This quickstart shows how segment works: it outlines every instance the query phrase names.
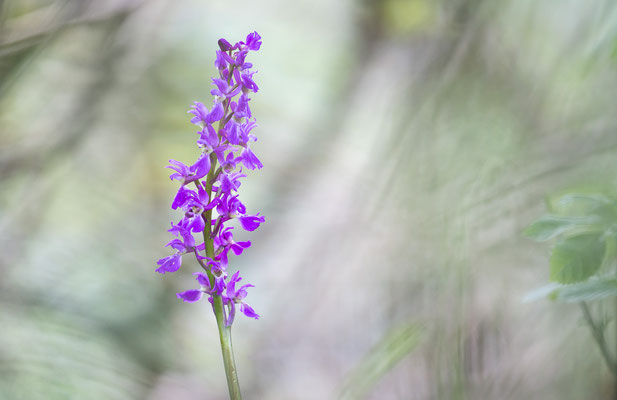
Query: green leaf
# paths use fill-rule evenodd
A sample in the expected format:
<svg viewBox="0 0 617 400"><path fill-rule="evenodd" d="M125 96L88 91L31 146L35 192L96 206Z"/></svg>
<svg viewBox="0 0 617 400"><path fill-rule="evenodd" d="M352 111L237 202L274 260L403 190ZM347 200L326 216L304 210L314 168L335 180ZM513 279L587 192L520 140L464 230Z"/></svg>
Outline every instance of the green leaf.
<svg viewBox="0 0 617 400"><path fill-rule="evenodd" d="M593 279L575 284L564 286L557 291L556 301L571 302L590 301L603 299L609 297L617 296L617 279L613 278L603 278Z"/></svg>
<svg viewBox="0 0 617 400"><path fill-rule="evenodd" d="M550 276L551 280L561 283L574 283L582 281L593 275L600 267L604 257L606 245L600 234L587 234L566 238L559 241L554 248L550 260Z"/></svg>
<svg viewBox="0 0 617 400"><path fill-rule="evenodd" d="M614 217L615 201L606 195L599 193L569 193L560 196L554 200L549 201L549 209L554 213L563 215L578 216L585 216L593 214Z"/></svg>
<svg viewBox="0 0 617 400"><path fill-rule="evenodd" d="M565 233L575 233L580 234L585 233L598 232L603 229L599 219L595 217L563 217L552 215L547 215L534 222L522 232L528 237L537 241L545 241Z"/></svg>
<svg viewBox="0 0 617 400"><path fill-rule="evenodd" d="M522 300L524 303L533 302L542 299L554 299L559 289L563 287L563 285L553 282L548 284L541 287L535 289L525 294Z"/></svg>

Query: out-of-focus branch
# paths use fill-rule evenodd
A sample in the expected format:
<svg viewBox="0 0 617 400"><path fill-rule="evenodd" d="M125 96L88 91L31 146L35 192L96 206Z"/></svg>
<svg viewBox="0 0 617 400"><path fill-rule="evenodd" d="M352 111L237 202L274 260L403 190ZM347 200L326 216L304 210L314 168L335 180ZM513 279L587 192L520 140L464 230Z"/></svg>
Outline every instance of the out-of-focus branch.
<svg viewBox="0 0 617 400"><path fill-rule="evenodd" d="M143 0L123 0L119 1L99 2L94 1L72 2L66 1L53 3L48 6L39 8L24 15L7 20L0 28L0 97L2 97L8 87L15 79L11 79L27 62L32 59L38 49L47 42L66 29L80 25L107 21L122 15L127 15L137 8Z"/></svg>
<svg viewBox="0 0 617 400"><path fill-rule="evenodd" d="M0 58L1 60L5 46L19 48L36 45L42 40L56 33L61 29L86 23L110 21L110 26L106 29L110 35L117 31L125 19L138 5L138 1L128 1L116 6L103 9L99 7L86 7L77 17L59 21L43 29L37 29L26 32L26 28L16 28L39 24L45 25L41 22L49 19L54 12L50 6L43 10L33 12L21 17L22 21L14 24L15 33L8 40L4 39L0 45ZM52 156L62 154L76 146L85 127L91 122L89 117L80 119L85 123L73 121L66 129L60 130L63 134L42 150L39 145L13 148L0 152L0 179L19 169L31 169L45 164ZM110 54L105 50L100 56L102 69L105 73L99 75L84 92L84 98L79 109L73 115L91 115L90 109L97 103L101 93L107 87L111 78L112 68L105 67L109 64ZM0 96L1 96L6 82L0 82ZM33 151L37 151L37 157L32 157Z"/></svg>
<svg viewBox="0 0 617 400"><path fill-rule="evenodd" d="M82 91L79 106L74 109L71 115L79 116L75 119L67 119L64 125L55 129L63 134L52 144L43 149L39 147L27 146L17 149L8 149L0 153L0 181L10 174L27 172L31 173L31 179L38 177L53 160L63 157L72 152L83 142L89 127L95 123L101 103L105 97L105 93L113 87L112 83L116 80L114 65L118 57L114 57L117 47L108 41L120 30L128 14L117 14L105 28L106 33L98 44L101 50L97 52L100 62L99 74ZM27 223L32 229L28 234L35 230L39 220L38 215L46 209L40 205L45 203L40 201L51 187L47 185L30 185L27 189L27 200L22 203L19 208L0 220L0 232L16 232L11 226L18 223ZM13 262L11 255L7 255L0 263L0 270ZM19 241L17 235L13 234L15 243L25 243L26 241ZM16 255L19 253L13 250L12 254Z"/></svg>
<svg viewBox="0 0 617 400"><path fill-rule="evenodd" d="M68 28L83 24L100 22L112 19L120 15L130 13L141 4L142 0L127 0L108 3L105 7L98 2L88 2L75 16L73 12L63 12L63 7L55 3L7 21L6 25L0 34L0 57L23 48L28 45L39 41L48 36Z"/></svg>

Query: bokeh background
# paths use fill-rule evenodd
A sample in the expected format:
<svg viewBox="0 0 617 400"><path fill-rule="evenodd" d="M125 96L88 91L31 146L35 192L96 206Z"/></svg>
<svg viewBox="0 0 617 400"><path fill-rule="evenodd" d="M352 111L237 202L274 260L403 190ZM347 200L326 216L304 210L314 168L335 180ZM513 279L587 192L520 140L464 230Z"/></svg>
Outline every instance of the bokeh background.
<svg viewBox="0 0 617 400"><path fill-rule="evenodd" d="M525 294L548 282L548 247L522 238L521 230L545 211L545 196L571 187L614 185L617 168L617 4L612 0L374 0L146 1L0 0L0 399L226 399L227 393L215 322L207 302L183 304L173 294L195 286L190 274L199 268L188 261L176 275L155 274L156 260L168 254L168 224L180 216L168 208L177 188L164 167L170 158L191 162L195 159L194 130L186 113L194 99L208 103L216 41L222 36L234 42L256 29L264 39L260 52L251 55L260 89L250 104L259 124L255 149L266 167L245 179L240 194L251 211L264 213L268 222L248 236L254 246L234 263L255 286L247 299L262 316L259 321L239 317L232 329L240 380L246 399L609 399L613 384L576 306L523 301Z"/></svg>

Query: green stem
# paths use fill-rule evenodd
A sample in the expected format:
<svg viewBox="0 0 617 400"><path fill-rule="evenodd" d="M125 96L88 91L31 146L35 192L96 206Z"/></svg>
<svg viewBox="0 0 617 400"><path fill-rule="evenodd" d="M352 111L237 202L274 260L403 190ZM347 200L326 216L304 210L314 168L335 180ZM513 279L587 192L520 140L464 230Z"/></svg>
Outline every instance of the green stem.
<svg viewBox="0 0 617 400"><path fill-rule="evenodd" d="M235 362L231 338L231 327L227 327L225 323L225 312L223 302L220 295L213 295L213 308L217 323L226 377L231 400L242 400ZM212 209L202 212L206 227L203 233L205 244L206 255L210 258L214 260L214 244L211 236L212 228ZM206 191L210 199L217 160L216 156L213 152L210 156L211 163L211 167L206 179ZM207 274L210 281L210 286L214 288L215 279L211 271L207 270Z"/></svg>
<svg viewBox="0 0 617 400"><path fill-rule="evenodd" d="M600 326L594 321L588 306L586 302L580 302L585 319L591 330L593 336L600 350L606 364L609 369L613 375L616 380L617 378L617 364L613 361L608 349L608 348L604 334L604 329Z"/></svg>
<svg viewBox="0 0 617 400"><path fill-rule="evenodd" d="M226 327L222 300L221 296L215 296L213 300L213 305L218 327L222 353L223 357L225 372L227 380L230 397L231 400L241 400L242 398L236 369L231 337L231 327Z"/></svg>

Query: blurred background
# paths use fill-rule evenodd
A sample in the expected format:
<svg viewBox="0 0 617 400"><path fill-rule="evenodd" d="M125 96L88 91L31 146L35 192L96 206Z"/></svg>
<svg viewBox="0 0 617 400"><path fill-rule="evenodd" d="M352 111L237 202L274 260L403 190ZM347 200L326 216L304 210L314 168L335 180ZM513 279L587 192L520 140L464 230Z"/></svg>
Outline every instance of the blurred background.
<svg viewBox="0 0 617 400"><path fill-rule="evenodd" d="M174 293L194 287L194 261L172 275L155 274L156 260L167 255L168 223L181 217L168 208L178 187L164 167L170 158L192 163L197 154L194 131L186 112L194 100L209 102L216 41L222 36L234 43L255 30L263 36L262 50L251 55L260 89L251 102L259 140L253 148L266 166L245 178L240 195L251 212L261 212L268 220L258 231L242 236L254 245L233 263L255 287L247 297L262 319L237 318L233 332L240 381L246 399L610 399L613 383L575 305L523 301L525 294L548 282L548 247L523 238L520 231L545 211L545 196L577 185L614 186L617 166L617 5L613 0L563 1L511 0L379 0L148 1L0 0L0 399L227 399L227 392L215 321L208 303L181 304Z"/></svg>

